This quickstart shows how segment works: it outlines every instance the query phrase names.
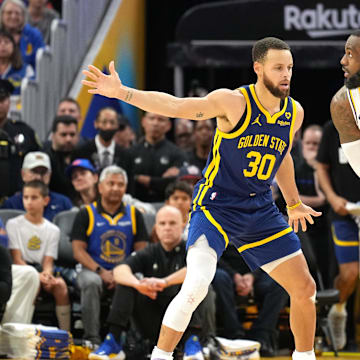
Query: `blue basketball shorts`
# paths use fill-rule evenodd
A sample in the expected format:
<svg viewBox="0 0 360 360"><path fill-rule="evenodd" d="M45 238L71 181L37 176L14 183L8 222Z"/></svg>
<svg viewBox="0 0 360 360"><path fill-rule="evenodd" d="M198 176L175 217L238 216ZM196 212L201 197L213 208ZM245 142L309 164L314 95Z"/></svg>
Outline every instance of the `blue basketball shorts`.
<svg viewBox="0 0 360 360"><path fill-rule="evenodd" d="M336 220L332 222L332 235L335 247L335 253L338 263L341 264L352 262L359 262L359 229L357 225L354 220L350 219L343 219L341 220Z"/></svg>
<svg viewBox="0 0 360 360"><path fill-rule="evenodd" d="M187 247L192 246L201 235L205 235L210 245L216 252L219 259L230 242L235 246L243 257L250 269L253 270L263 265L298 251L301 247L299 239L285 220L283 216L273 202L265 204L262 208L251 209L208 207L204 206L193 211L190 218L190 225L187 243Z"/></svg>

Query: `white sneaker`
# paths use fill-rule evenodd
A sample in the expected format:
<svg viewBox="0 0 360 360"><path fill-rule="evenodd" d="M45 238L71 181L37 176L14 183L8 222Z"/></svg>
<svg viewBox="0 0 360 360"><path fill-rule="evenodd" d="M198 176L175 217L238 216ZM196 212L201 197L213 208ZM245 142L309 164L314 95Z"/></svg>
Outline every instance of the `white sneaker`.
<svg viewBox="0 0 360 360"><path fill-rule="evenodd" d="M334 342L335 342L334 346L336 350L340 350L344 348L346 344L347 339L346 338L346 329L347 313L345 308L342 312L337 311L337 310L335 305L334 304L328 314L328 316L329 324L333 333L334 337Z"/></svg>

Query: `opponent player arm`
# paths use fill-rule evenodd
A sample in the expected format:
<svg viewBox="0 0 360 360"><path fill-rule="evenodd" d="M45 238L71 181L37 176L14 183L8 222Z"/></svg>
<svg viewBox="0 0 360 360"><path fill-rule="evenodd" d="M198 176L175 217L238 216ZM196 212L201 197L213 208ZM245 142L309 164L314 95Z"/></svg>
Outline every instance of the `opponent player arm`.
<svg viewBox="0 0 360 360"><path fill-rule="evenodd" d="M218 89L201 98L179 98L166 93L153 91L143 91L124 86L121 81L112 61L109 66L110 75L106 75L94 66L89 65L89 71L84 69L83 74L87 76L90 80L83 80L82 83L91 88L88 92L118 99L135 106L145 111L162 115L174 118L184 118L194 120L204 120L216 117L220 117L232 118L231 114L227 113L227 109L234 109L233 98L228 96L231 94L235 96L236 92L226 89Z"/></svg>

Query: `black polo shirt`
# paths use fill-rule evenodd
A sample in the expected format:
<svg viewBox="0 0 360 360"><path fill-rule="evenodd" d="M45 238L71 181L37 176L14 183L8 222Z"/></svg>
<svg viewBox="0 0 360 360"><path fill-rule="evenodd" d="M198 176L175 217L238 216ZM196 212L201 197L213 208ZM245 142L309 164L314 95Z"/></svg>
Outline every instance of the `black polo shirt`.
<svg viewBox="0 0 360 360"><path fill-rule="evenodd" d="M84 207L82 207L75 218L71 234L71 240L82 240L88 244L89 238L86 234L89 224L89 215L87 209ZM136 233L133 239L134 244L141 241L148 241L148 236L143 217L140 211L135 208L136 226ZM123 202L117 210L114 214L107 213L103 208L101 204L101 200L99 198L96 206L98 213L105 213L114 218L118 213L125 213L125 206Z"/></svg>
<svg viewBox="0 0 360 360"><path fill-rule="evenodd" d="M161 245L161 243L150 244L139 251L135 252L124 261L131 269L133 273L141 273L145 277L149 277L164 278L186 266L185 258L186 256L186 243L182 240L172 251L166 251ZM165 296L175 296L178 292L182 284L180 284L168 287L161 293Z"/></svg>
<svg viewBox="0 0 360 360"><path fill-rule="evenodd" d="M151 177L150 186L146 187L135 180L135 197L146 202L160 202L165 200L165 189L168 184L175 180L175 177L165 178L162 177L163 173L168 169L172 167L176 167L180 168L187 164L187 158L184 152L179 148L168 140L165 139L153 145L144 140L134 146L130 149L133 165L133 172L136 179L136 175L147 175Z"/></svg>

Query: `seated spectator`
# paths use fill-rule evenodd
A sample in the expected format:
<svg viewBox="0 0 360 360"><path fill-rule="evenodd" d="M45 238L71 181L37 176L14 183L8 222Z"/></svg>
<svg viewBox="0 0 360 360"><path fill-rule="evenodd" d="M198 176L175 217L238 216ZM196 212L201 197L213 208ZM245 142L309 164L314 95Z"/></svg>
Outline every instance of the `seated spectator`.
<svg viewBox="0 0 360 360"><path fill-rule="evenodd" d="M35 70L35 59L37 50L45 46L45 44L41 32L37 29L26 23L27 14L27 10L24 4L21 0L5 0L2 5L0 11L0 27L11 33L15 41L19 46L24 63L31 65Z"/></svg>
<svg viewBox="0 0 360 360"><path fill-rule="evenodd" d="M212 141L215 131L215 122L211 119L201 121L195 121L194 128L194 141L195 147L193 151L189 153L188 160L189 164L197 166L201 171L205 168L209 152L210 152Z"/></svg>
<svg viewBox="0 0 360 360"><path fill-rule="evenodd" d="M186 274L186 246L182 239L183 222L180 211L170 206L165 206L158 211L156 218L156 231L160 241L156 244L152 244L128 257L123 263L114 269L114 279L117 284L110 312L107 321L109 325L109 332L101 346L93 353L89 354L89 359L107 359L111 358L122 359L124 354L122 348L121 333L129 329L130 320L134 319L136 326L143 338L155 343L161 324L163 315L168 305L178 292ZM194 313L185 335L185 339L193 339L195 333L199 337L201 329L205 334L207 329L202 328L203 322L198 308ZM201 359L193 355L192 359ZM206 306L206 300L201 304ZM142 274L140 278L135 274ZM185 356L187 350L185 344Z"/></svg>
<svg viewBox="0 0 360 360"><path fill-rule="evenodd" d="M124 170L116 166L109 166L102 170L99 181L99 200L80 209L75 219L71 235L74 258L82 265L82 269L77 278L77 282L81 292L82 319L84 326L84 340L93 345L100 344L100 305L101 295L104 290L108 291L113 289L115 285L113 274L113 268L126 258L135 250L139 250L147 245L148 237L143 218L140 212L132 206L124 204L123 199L126 190L127 176Z"/></svg>
<svg viewBox="0 0 360 360"><path fill-rule="evenodd" d="M74 117L67 115L61 115L55 117L53 121L50 146L45 151L50 156L52 172L49 187L52 191L58 192L71 198L75 197L75 191L71 183L70 179L66 176L65 171L71 162L72 153L78 143L79 139L78 125L77 121Z"/></svg>
<svg viewBox="0 0 360 360"><path fill-rule="evenodd" d="M146 202L160 202L164 201L165 188L169 184L174 181L179 172L179 168L186 164L186 156L178 147L166 139L165 135L171 128L171 123L168 117L146 112L142 119L141 123L144 130L144 139L130 149L134 168L135 182L135 196L139 199Z"/></svg>
<svg viewBox="0 0 360 360"><path fill-rule="evenodd" d="M0 32L0 74L1 78L10 81L14 88L12 95L20 95L21 83L23 78L29 78L34 76L34 72L31 66L23 63L22 57L19 49L15 42L13 37L10 33L3 29Z"/></svg>
<svg viewBox="0 0 360 360"><path fill-rule="evenodd" d="M11 263L11 259L9 255L8 250L2 245L0 245L0 323L2 319L3 309L5 308L6 304L9 299L11 294L12 284Z"/></svg>
<svg viewBox="0 0 360 360"><path fill-rule="evenodd" d="M15 121L8 117L10 106L10 96L13 91L13 85L7 80L0 80L0 120L1 140L8 142L7 151L3 152L4 167L2 170L1 177L3 182L8 188L5 194L9 197L22 188L22 180L20 174L24 155L31 151L35 151L39 150L41 146L37 136L33 129L23 121Z"/></svg>
<svg viewBox="0 0 360 360"><path fill-rule="evenodd" d="M28 17L27 22L32 26L40 30L42 34L45 43L49 45L50 41L51 25L53 20L59 18L59 14L55 10L50 8L46 6L48 0L29 0L28 11Z"/></svg>
<svg viewBox="0 0 360 360"><path fill-rule="evenodd" d="M176 119L175 124L175 143L179 148L185 152L192 152L194 149L194 122L190 120L186 119Z"/></svg>
<svg viewBox="0 0 360 360"><path fill-rule="evenodd" d="M12 286L10 299L7 301L2 320L0 318L0 322L5 323L9 322L22 323L31 323L32 318L34 311L34 302L36 298L40 284L39 275L35 268L29 265L23 265L11 264L11 270ZM8 238L3 224L0 218L0 241L2 246L8 249ZM4 260L1 258L1 264L4 264ZM2 294L4 289L1 289Z"/></svg>
<svg viewBox="0 0 360 360"><path fill-rule="evenodd" d="M123 115L119 113L119 126L117 131L114 136L114 141L115 139L116 144L125 149L128 149L135 144L136 138L135 132L134 131L130 125L127 118Z"/></svg>
<svg viewBox="0 0 360 360"><path fill-rule="evenodd" d="M114 136L118 128L118 114L112 107L105 107L99 111L96 117L94 125L98 132L94 139L88 140L81 146L73 151L72 159L85 158L90 160L97 170L101 170L105 167L113 164L121 167L126 171L129 181L128 188L128 192L132 193L133 184L132 167L130 154L115 143Z"/></svg>
<svg viewBox="0 0 360 360"><path fill-rule="evenodd" d="M88 159L75 159L66 170L67 175L70 179L77 193L74 201L77 206L88 205L95 201L98 196L98 191L97 186L98 176L96 170ZM152 204L142 202L132 197L131 195L126 193L123 197L123 202L129 205L132 205L143 213L153 214L155 215L156 211Z"/></svg>
<svg viewBox="0 0 360 360"><path fill-rule="evenodd" d="M49 157L46 153L40 152L30 152L25 156L21 172L21 176L24 183L37 179L41 180L45 185L49 185L51 174L51 166ZM49 202L45 203L44 217L51 222L55 215L61 211L70 210L73 206L69 198L61 194L51 191L49 193ZM15 209L24 210L23 193L19 192L5 200L1 207L7 209Z"/></svg>
<svg viewBox="0 0 360 360"><path fill-rule="evenodd" d="M32 264L39 272L39 276L42 289L54 296L56 304L56 314L60 328L70 332L70 325L71 307L66 282L60 277L54 277L53 272L53 265L54 259L57 259L60 231L58 227L43 217L44 209L50 200L47 186L41 180L34 180L24 184L23 191L23 200L26 212L25 215L21 215L12 219L7 222L6 228L9 238L10 249L14 264L21 265Z"/></svg>

